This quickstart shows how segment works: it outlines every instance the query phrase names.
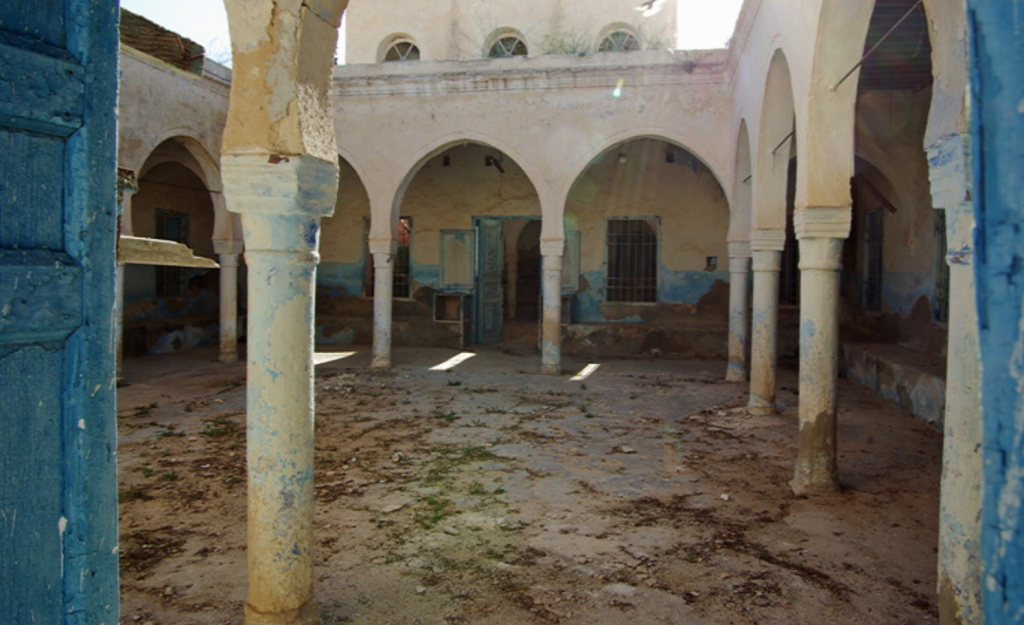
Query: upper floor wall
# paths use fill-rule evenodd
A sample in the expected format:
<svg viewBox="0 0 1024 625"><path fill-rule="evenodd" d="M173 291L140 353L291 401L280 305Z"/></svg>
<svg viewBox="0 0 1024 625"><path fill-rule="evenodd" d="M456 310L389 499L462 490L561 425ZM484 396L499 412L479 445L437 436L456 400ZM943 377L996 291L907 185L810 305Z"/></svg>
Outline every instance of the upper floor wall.
<svg viewBox="0 0 1024 625"><path fill-rule="evenodd" d="M386 3L369 0L352 0L346 14L346 56L348 64L370 64L383 61L394 42L410 42L416 46L419 60L463 60L487 57L495 43L504 36L517 36L525 45L527 54L531 56L553 53L583 54L598 51L603 40L614 32L626 32L632 35L640 49L673 49L677 15L676 0L589 0L584 4L567 0L518 0L514 2L481 2L472 0L392 0ZM647 4L651 9L641 10Z"/></svg>
<svg viewBox="0 0 1024 625"><path fill-rule="evenodd" d="M185 136L200 145L212 163L219 163L221 143L227 117L230 76L230 70L206 59L202 77L181 70L122 44L120 58L118 148L118 165L138 172L154 150L167 139Z"/></svg>

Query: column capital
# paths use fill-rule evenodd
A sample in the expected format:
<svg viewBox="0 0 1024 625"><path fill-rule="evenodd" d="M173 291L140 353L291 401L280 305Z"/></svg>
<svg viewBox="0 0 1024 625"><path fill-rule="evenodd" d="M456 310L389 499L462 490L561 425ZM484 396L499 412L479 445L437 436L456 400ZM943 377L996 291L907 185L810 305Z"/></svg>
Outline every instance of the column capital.
<svg viewBox="0 0 1024 625"><path fill-rule="evenodd" d="M852 221L852 207L802 207L794 210L794 228L798 239L847 239L850 233Z"/></svg>
<svg viewBox="0 0 1024 625"><path fill-rule="evenodd" d="M135 171L128 168L117 167L117 184L118 204L121 204L125 195L132 195L138 192L139 189L137 175Z"/></svg>
<svg viewBox="0 0 1024 625"><path fill-rule="evenodd" d="M224 191L229 210L244 215L287 215L317 217L329 216L333 214L337 196L339 169L338 163L307 155L262 154L224 154L221 159Z"/></svg>
<svg viewBox="0 0 1024 625"><path fill-rule="evenodd" d="M842 269L841 255L844 240L839 238L804 238L799 241L800 249L800 256L799 267L801 271L809 270L838 271Z"/></svg>
<svg viewBox="0 0 1024 625"><path fill-rule="evenodd" d="M561 273L563 264L563 256L551 254L544 254L543 257L542 270L546 272L556 272Z"/></svg>
<svg viewBox="0 0 1024 625"><path fill-rule="evenodd" d="M750 247L752 252L765 251L771 251L780 252L785 248L786 234L785 229L756 229L752 231L750 239Z"/></svg>
<svg viewBox="0 0 1024 625"><path fill-rule="evenodd" d="M214 252L219 255L237 255L242 253L244 246L242 241L238 240L219 240L215 239L213 242Z"/></svg>
<svg viewBox="0 0 1024 625"><path fill-rule="evenodd" d="M729 267L729 271L733 274L744 274L749 272L751 268L751 256L730 256Z"/></svg>
<svg viewBox="0 0 1024 625"><path fill-rule="evenodd" d="M929 175L933 205L937 208L951 209L957 206L970 203L970 191L972 183L972 172L970 154L970 136L964 133L955 133L940 138L926 148L929 164Z"/></svg>
<svg viewBox="0 0 1024 625"><path fill-rule="evenodd" d="M778 250L754 250L752 256L752 269L756 272L781 272L781 266L782 252Z"/></svg>
<svg viewBox="0 0 1024 625"><path fill-rule="evenodd" d="M375 256L379 254L395 254L397 251L397 241L393 239L380 239L370 238L368 241L368 248L370 253Z"/></svg>
<svg viewBox="0 0 1024 625"><path fill-rule="evenodd" d="M728 254L731 259L740 258L749 258L752 256L751 245L750 241L730 241L728 244Z"/></svg>
<svg viewBox="0 0 1024 625"><path fill-rule="evenodd" d="M563 257L565 246L565 241L562 237L557 239L542 239L540 243L541 255L547 257Z"/></svg>

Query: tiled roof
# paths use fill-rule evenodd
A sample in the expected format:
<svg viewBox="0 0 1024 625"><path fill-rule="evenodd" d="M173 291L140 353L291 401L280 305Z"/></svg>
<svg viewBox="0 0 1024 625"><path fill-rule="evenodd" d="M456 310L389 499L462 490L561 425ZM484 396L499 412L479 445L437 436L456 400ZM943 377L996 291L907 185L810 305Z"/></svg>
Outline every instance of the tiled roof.
<svg viewBox="0 0 1024 625"><path fill-rule="evenodd" d="M120 32L121 42L124 44L183 70L202 75L203 67L204 47L189 39L181 36L143 17L121 8Z"/></svg>

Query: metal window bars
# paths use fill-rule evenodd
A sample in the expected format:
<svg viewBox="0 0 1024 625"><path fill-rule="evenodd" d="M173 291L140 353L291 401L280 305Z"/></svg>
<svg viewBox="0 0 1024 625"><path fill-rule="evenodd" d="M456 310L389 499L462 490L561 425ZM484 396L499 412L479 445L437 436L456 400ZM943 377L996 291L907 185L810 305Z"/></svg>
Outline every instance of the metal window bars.
<svg viewBox="0 0 1024 625"><path fill-rule="evenodd" d="M646 220L638 219L611 219L607 223L607 302L657 302L657 269L658 249L656 229Z"/></svg>

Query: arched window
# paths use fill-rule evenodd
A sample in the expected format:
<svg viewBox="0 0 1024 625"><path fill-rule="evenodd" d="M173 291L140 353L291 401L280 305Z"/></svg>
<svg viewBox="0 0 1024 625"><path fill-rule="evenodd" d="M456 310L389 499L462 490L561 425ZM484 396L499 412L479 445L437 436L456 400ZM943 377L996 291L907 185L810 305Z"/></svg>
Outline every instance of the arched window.
<svg viewBox="0 0 1024 625"><path fill-rule="evenodd" d="M635 35L627 30L615 30L604 37L600 43L599 50L601 52L636 51L640 49L640 45Z"/></svg>
<svg viewBox="0 0 1024 625"><path fill-rule="evenodd" d="M405 38L396 38L388 47L382 59L383 62L404 61L414 61L420 59L420 51L416 44L412 40Z"/></svg>
<svg viewBox="0 0 1024 625"><path fill-rule="evenodd" d="M522 38L515 34L506 34L497 38L490 47L488 53L488 57L493 58L502 58L516 56L525 56L529 53L526 44Z"/></svg>

